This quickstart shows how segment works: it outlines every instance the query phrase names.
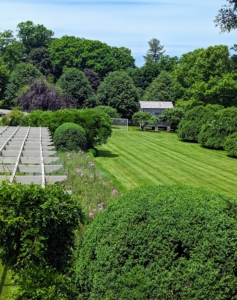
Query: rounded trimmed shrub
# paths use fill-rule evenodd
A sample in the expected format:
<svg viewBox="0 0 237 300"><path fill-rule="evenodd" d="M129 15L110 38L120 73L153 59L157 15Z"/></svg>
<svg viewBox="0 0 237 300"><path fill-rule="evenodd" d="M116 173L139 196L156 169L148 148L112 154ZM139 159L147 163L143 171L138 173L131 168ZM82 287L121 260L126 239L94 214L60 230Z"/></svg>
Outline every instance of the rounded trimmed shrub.
<svg viewBox="0 0 237 300"><path fill-rule="evenodd" d="M142 187L127 193L116 200L94 220L86 232L78 253L76 265L76 274L79 298L87 300L98 299L186 299L237 299L237 201L229 197L197 188L182 185L174 186L167 186Z"/></svg>
<svg viewBox="0 0 237 300"><path fill-rule="evenodd" d="M232 157L236 157L237 159L237 132L236 132L232 134L227 137L225 144L225 150L226 150L228 155Z"/></svg>
<svg viewBox="0 0 237 300"><path fill-rule="evenodd" d="M79 149L86 150L87 144L86 134L84 129L80 125L73 123L67 122L58 127L55 132L53 138L54 144L57 149L57 150L66 151L81 150Z"/></svg>

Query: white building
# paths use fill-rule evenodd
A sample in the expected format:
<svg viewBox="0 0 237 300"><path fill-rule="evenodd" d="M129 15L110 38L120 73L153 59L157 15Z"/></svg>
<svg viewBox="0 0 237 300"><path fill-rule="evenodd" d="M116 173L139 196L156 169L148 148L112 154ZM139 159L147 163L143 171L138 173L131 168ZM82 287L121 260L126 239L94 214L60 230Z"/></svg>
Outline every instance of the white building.
<svg viewBox="0 0 237 300"><path fill-rule="evenodd" d="M140 109L140 111L147 112L151 113L152 115L157 116L161 115L164 110L166 109L170 109L174 107L172 102L170 101L139 101ZM159 127L170 127L170 124L166 122L161 121L158 126Z"/></svg>

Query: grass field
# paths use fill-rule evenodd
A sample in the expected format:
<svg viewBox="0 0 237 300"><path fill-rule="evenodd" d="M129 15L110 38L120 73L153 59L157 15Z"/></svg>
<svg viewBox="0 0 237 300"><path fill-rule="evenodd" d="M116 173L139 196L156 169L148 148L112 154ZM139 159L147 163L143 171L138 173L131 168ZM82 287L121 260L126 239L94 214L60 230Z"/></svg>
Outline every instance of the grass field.
<svg viewBox="0 0 237 300"><path fill-rule="evenodd" d="M225 152L221 151L206 149L195 143L186 143L179 141L176 134L162 131L157 132L151 131L140 131L130 127L128 131L118 130L114 130L112 136L108 141L108 143L99 147L99 156L95 159L100 165L115 176L125 189L131 189L142 185L169 184L181 183L201 187L218 192L227 194L233 196L237 196L237 160L232 158L227 157Z"/></svg>

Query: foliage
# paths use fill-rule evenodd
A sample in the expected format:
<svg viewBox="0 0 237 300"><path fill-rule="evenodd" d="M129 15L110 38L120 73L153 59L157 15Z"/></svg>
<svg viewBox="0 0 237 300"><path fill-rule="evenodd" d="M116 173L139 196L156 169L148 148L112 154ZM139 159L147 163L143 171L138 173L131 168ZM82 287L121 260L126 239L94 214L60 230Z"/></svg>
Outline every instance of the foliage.
<svg viewBox="0 0 237 300"><path fill-rule="evenodd" d="M16 66L14 70L11 74L10 77L9 82L7 85L5 95L5 100L4 105L8 106L9 107L14 104L14 100L16 99L18 90L28 84L31 80L40 78L42 75L38 69L34 66L30 64L26 63L21 63L17 65Z"/></svg>
<svg viewBox="0 0 237 300"><path fill-rule="evenodd" d="M139 123L140 125L141 130L145 130L145 127L149 124L150 124L152 116L152 114L148 112L139 111L135 113L134 113L132 117L132 120L135 122Z"/></svg>
<svg viewBox="0 0 237 300"><path fill-rule="evenodd" d="M165 71L169 72L173 71L173 70L175 66L178 62L178 57L174 56L175 57L171 57L167 55L162 55L162 56L159 61L160 62L146 64L140 68L130 68L126 70L129 75L133 80L135 86L145 91L146 89L151 83L160 73L161 71Z"/></svg>
<svg viewBox="0 0 237 300"><path fill-rule="evenodd" d="M94 109L96 109L103 112L108 114L110 118L119 118L122 116L117 112L116 108L112 108L114 107L99 105L101 106L98 106Z"/></svg>
<svg viewBox="0 0 237 300"><path fill-rule="evenodd" d="M80 205L71 195L69 195L61 185L48 185L44 188L37 185L23 185L15 183L2 182L0 186L0 235L1 251L0 255L4 264L14 271L17 285L18 283L17 295L17 299L47 299L40 296L44 288L46 288L45 295L53 294L52 288L59 289L55 281L59 281L57 277L66 275L72 265L73 255L73 249L75 249L75 240L74 231L78 226L80 222L84 222L85 218ZM31 287L31 289L25 291L25 287ZM45 282L45 277L50 275L50 277ZM28 298L22 295L27 294Z"/></svg>
<svg viewBox="0 0 237 300"><path fill-rule="evenodd" d="M118 113L122 115L122 117L127 118L131 118L132 114L137 110L138 100L138 96L136 88L133 83L132 79L128 75L125 71L116 71L108 74L108 75L100 85L97 92L99 102L101 105L110 106L117 109Z"/></svg>
<svg viewBox="0 0 237 300"><path fill-rule="evenodd" d="M86 232L78 253L76 272L79 295L78 299L170 299L174 298L183 299L215 299L217 294L219 299L231 299L237 293L235 272L237 264L236 253L237 223L236 212L237 208L236 199L204 190L187 186L174 186L166 185L162 186L143 187L129 192L112 203L91 225Z"/></svg>
<svg viewBox="0 0 237 300"><path fill-rule="evenodd" d="M66 122L59 126L54 133L53 138L54 144L57 150L62 151L69 151L86 150L87 146L87 143L85 131L80 125L74 123Z"/></svg>
<svg viewBox="0 0 237 300"><path fill-rule="evenodd" d="M162 121L170 123L172 129L175 130L176 130L179 124L183 117L185 112L183 108L181 107L175 107L171 109L165 109L160 117Z"/></svg>
<svg viewBox="0 0 237 300"><path fill-rule="evenodd" d="M26 115L24 117L19 124L15 124L18 125L24 126L39 127L49 127L50 123L50 120L52 116L53 112L50 111L34 110L33 111Z"/></svg>
<svg viewBox="0 0 237 300"><path fill-rule="evenodd" d="M0 122L1 126L19 126L19 125L22 121L24 116L23 112L18 110L12 110L10 113L2 117Z"/></svg>
<svg viewBox="0 0 237 300"><path fill-rule="evenodd" d="M27 22L22 22L17 25L17 36L20 40L24 46L26 50L26 53L29 54L32 49L35 48L39 48L48 46L48 45L52 39L53 35L54 35L53 31L49 30L43 25L38 24L36 25L31 21L25 21Z"/></svg>
<svg viewBox="0 0 237 300"><path fill-rule="evenodd" d="M110 117L105 113L101 111L94 109L85 109L81 110L71 109L66 109L62 110L58 110L54 112L50 112L32 111L29 115L25 116L22 122L22 125L27 126L44 126L48 127L53 135L55 131L60 125L66 122L71 122L80 125L84 128L86 133L87 143L88 148L93 148L94 146L106 143L112 132L111 125Z"/></svg>
<svg viewBox="0 0 237 300"><path fill-rule="evenodd" d="M8 71L7 65L2 61L4 60L0 59L0 101L3 100L4 95L9 78L10 74L9 69Z"/></svg>
<svg viewBox="0 0 237 300"><path fill-rule="evenodd" d="M171 77L169 73L165 71L161 71L161 72L152 82L148 87L145 92L142 98L142 100L147 101L171 101L173 100L172 87L172 81Z"/></svg>
<svg viewBox="0 0 237 300"><path fill-rule="evenodd" d="M236 29L237 27L237 1L235 0L227 0L228 4L229 5L223 5L221 9L218 11L218 15L216 17L215 22L216 26L220 26L221 30L221 32L229 32L233 29Z"/></svg>
<svg viewBox="0 0 237 300"><path fill-rule="evenodd" d="M27 61L36 67L42 74L46 76L50 74L52 74L52 66L50 58L50 54L48 49L44 47L40 48L33 48L29 54Z"/></svg>
<svg viewBox="0 0 237 300"><path fill-rule="evenodd" d="M229 51L227 46L221 45L216 46L212 46L205 49L200 48L188 53L182 55L179 61L179 65L176 65L172 73L174 88L174 93L175 99L179 99L188 100L195 96L197 100L202 101L208 104L210 102L205 101L205 97L204 93L206 90L206 84L215 77L220 78L225 74L229 72L230 70ZM211 104L215 104L216 103L211 102Z"/></svg>
<svg viewBox="0 0 237 300"><path fill-rule="evenodd" d="M93 92L96 93L101 81L99 76L97 76L97 75L93 70L86 68L85 70L84 68L84 73L89 82L90 82Z"/></svg>
<svg viewBox="0 0 237 300"><path fill-rule="evenodd" d="M145 61L146 64L154 62L158 62L165 51L164 49L163 51L164 46L161 46L159 40L155 38L152 38L148 43L150 48L149 49L144 57Z"/></svg>
<svg viewBox="0 0 237 300"><path fill-rule="evenodd" d="M187 111L186 112L183 117L180 123L179 122L178 132L178 136L181 140L186 141L198 142L198 136L201 130L202 125L204 125L214 114L216 112L219 110L223 109L223 106L217 105L209 105L205 106L197 106Z"/></svg>
<svg viewBox="0 0 237 300"><path fill-rule="evenodd" d="M4 32L0 32L0 55L2 59L7 65L10 70L14 70L15 66L19 63L23 61L25 56L25 49L23 44L15 39L13 33L13 31L9 30L5 30Z"/></svg>
<svg viewBox="0 0 237 300"><path fill-rule="evenodd" d="M116 48L118 47L111 47L106 44L99 41L89 40L83 38L79 38L72 36L64 36L61 38L56 38L49 44L50 55L55 75L58 79L61 75L64 67L72 68L76 68L82 71L86 68L92 69L100 78L104 78L109 72L117 70L123 70L134 66L134 59L131 55L131 51L124 47Z"/></svg>
<svg viewBox="0 0 237 300"><path fill-rule="evenodd" d="M198 137L198 142L204 147L212 148L217 149L224 149L225 142L227 137L231 134L237 131L237 121L236 117L237 113L237 108L235 107L229 107L216 112L203 126L200 133Z"/></svg>
<svg viewBox="0 0 237 300"><path fill-rule="evenodd" d="M83 107L84 102L90 97L91 97L93 93L92 88L88 80L83 72L75 68L70 68L72 69L66 69L66 70L62 75L57 82L57 86L59 86L63 92L64 93L65 93L72 104L72 105L76 104L76 107L79 108Z"/></svg>
<svg viewBox="0 0 237 300"><path fill-rule="evenodd" d="M17 103L21 105L21 110L29 112L35 110L41 110L45 111L48 110L53 111L66 108L69 107L69 101L66 95L62 95L52 86L47 85L46 81L43 79L39 80L35 80L30 83L29 90L28 90L19 97L17 99Z"/></svg>
<svg viewBox="0 0 237 300"><path fill-rule="evenodd" d="M229 156L237 158L237 132L234 133L228 136L226 140L225 145L224 147L227 152L227 153Z"/></svg>

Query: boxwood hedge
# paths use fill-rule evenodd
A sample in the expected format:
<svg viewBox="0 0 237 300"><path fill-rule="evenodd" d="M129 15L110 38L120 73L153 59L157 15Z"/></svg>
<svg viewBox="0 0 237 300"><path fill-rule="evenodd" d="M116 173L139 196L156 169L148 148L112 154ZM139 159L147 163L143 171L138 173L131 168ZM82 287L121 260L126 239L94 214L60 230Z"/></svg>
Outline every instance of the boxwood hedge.
<svg viewBox="0 0 237 300"><path fill-rule="evenodd" d="M87 146L87 143L85 131L80 125L73 123L67 122L58 127L55 132L53 136L53 137L54 144L57 149L57 150L66 151L81 150L79 149L86 150Z"/></svg>
<svg viewBox="0 0 237 300"><path fill-rule="evenodd" d="M206 299L237 299L237 204L236 200L223 195L188 186L170 186L144 187L128 192L116 200L94 220L85 234L84 239L78 251L78 256L76 264L76 275L78 287L78 299L137 299Z"/></svg>
<svg viewBox="0 0 237 300"><path fill-rule="evenodd" d="M228 155L232 157L236 157L237 159L237 132L236 132L232 134L227 137L225 144L225 150L226 150Z"/></svg>

